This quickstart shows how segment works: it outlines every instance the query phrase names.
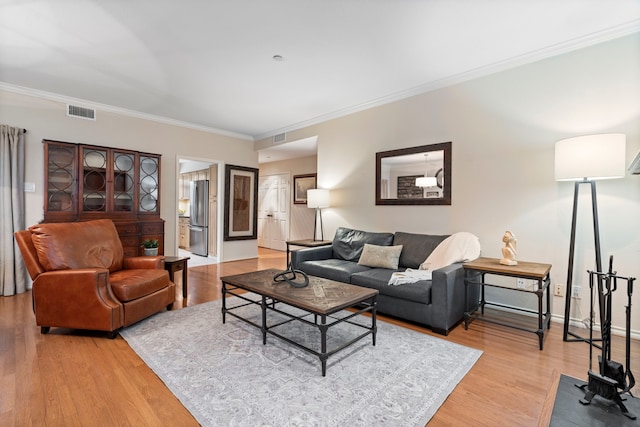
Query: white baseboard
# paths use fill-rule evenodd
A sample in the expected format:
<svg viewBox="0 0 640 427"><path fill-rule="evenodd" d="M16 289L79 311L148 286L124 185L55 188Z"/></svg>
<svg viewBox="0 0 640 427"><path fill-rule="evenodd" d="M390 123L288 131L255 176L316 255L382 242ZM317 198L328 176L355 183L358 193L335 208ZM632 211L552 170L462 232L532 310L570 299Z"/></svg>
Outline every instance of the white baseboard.
<svg viewBox="0 0 640 427"><path fill-rule="evenodd" d="M514 306L510 307L490 306L487 308L523 315L535 318L538 316L534 313L524 312L519 308ZM611 330L612 335L621 336L626 336L626 329L612 325ZM587 334L589 329L580 321L576 319L570 319L570 326L584 329ZM564 325L564 316L555 314L551 314L551 322ZM630 335L632 339L640 339L640 331L635 330L631 330ZM594 331L600 332L600 325L596 324L594 327Z"/></svg>

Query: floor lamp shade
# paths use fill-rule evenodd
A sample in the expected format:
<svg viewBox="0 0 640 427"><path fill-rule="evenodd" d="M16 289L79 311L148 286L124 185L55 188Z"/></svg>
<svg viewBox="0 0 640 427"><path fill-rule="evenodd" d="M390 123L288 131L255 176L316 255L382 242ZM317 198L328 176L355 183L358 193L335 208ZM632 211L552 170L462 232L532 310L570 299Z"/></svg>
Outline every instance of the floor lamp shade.
<svg viewBox="0 0 640 427"><path fill-rule="evenodd" d="M320 231L321 235L320 240L324 240L322 220L322 214L321 209L324 208L329 207L329 190L325 189L309 189L307 192L307 207L316 209L315 214L313 240L316 241L317 230L318 226L318 217L320 224Z"/></svg>
<svg viewBox="0 0 640 427"><path fill-rule="evenodd" d="M574 333L569 330L572 296L572 288L575 252L579 189L581 184L588 184L591 191L591 198L595 255L595 267L597 272L603 272L602 265L599 232L596 189L596 180L603 179L621 178L625 176L625 148L626 138L624 134L601 134L576 137L561 140L555 143L555 177L557 181L574 181L574 193L571 231L565 300L565 308L563 341L582 341L592 343L593 338L584 338ZM576 339L569 338L569 334Z"/></svg>
<svg viewBox="0 0 640 427"><path fill-rule="evenodd" d="M608 179L625 177L625 144L626 138L624 134L598 134L569 138L558 141L555 146L555 180L560 181L566 181Z"/></svg>

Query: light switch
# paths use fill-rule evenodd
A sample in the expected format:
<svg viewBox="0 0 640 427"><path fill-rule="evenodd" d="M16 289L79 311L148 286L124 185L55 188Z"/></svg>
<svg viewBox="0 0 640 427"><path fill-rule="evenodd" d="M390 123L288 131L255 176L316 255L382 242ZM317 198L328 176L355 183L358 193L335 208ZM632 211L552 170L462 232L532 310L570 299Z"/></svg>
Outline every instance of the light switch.
<svg viewBox="0 0 640 427"><path fill-rule="evenodd" d="M25 182L24 185L24 192L34 192L36 191L36 187L35 183L27 182Z"/></svg>

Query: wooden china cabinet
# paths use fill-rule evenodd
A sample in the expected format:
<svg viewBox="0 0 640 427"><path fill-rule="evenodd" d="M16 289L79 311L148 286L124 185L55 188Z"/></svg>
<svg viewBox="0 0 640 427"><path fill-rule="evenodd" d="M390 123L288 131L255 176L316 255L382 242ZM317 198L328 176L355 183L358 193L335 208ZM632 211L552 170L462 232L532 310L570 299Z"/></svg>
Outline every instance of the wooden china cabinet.
<svg viewBox="0 0 640 427"><path fill-rule="evenodd" d="M160 217L160 155L121 149L47 140L43 140L44 148L45 185L44 222L70 222L97 219L113 219L122 242L125 256L135 256L144 254L141 245L144 239L156 239L160 242L159 253L164 254L164 221Z"/></svg>

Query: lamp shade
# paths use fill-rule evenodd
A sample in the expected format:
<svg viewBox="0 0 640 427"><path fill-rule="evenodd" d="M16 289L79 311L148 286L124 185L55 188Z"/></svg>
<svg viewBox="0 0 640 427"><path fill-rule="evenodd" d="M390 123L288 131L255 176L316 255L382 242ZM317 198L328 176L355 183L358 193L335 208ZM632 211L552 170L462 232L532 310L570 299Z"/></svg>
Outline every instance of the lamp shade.
<svg viewBox="0 0 640 427"><path fill-rule="evenodd" d="M312 208L324 208L329 207L329 190L325 189L308 189L307 192L307 207Z"/></svg>
<svg viewBox="0 0 640 427"><path fill-rule="evenodd" d="M437 181L436 177L428 177L424 176L426 177L420 177L416 178L415 185L415 186L420 187L432 187L437 186Z"/></svg>
<svg viewBox="0 0 640 427"><path fill-rule="evenodd" d="M570 138L557 141L555 145L555 180L560 181L571 181L587 179L593 180L618 178L625 177L625 148L626 136L622 134L597 134Z"/></svg>

